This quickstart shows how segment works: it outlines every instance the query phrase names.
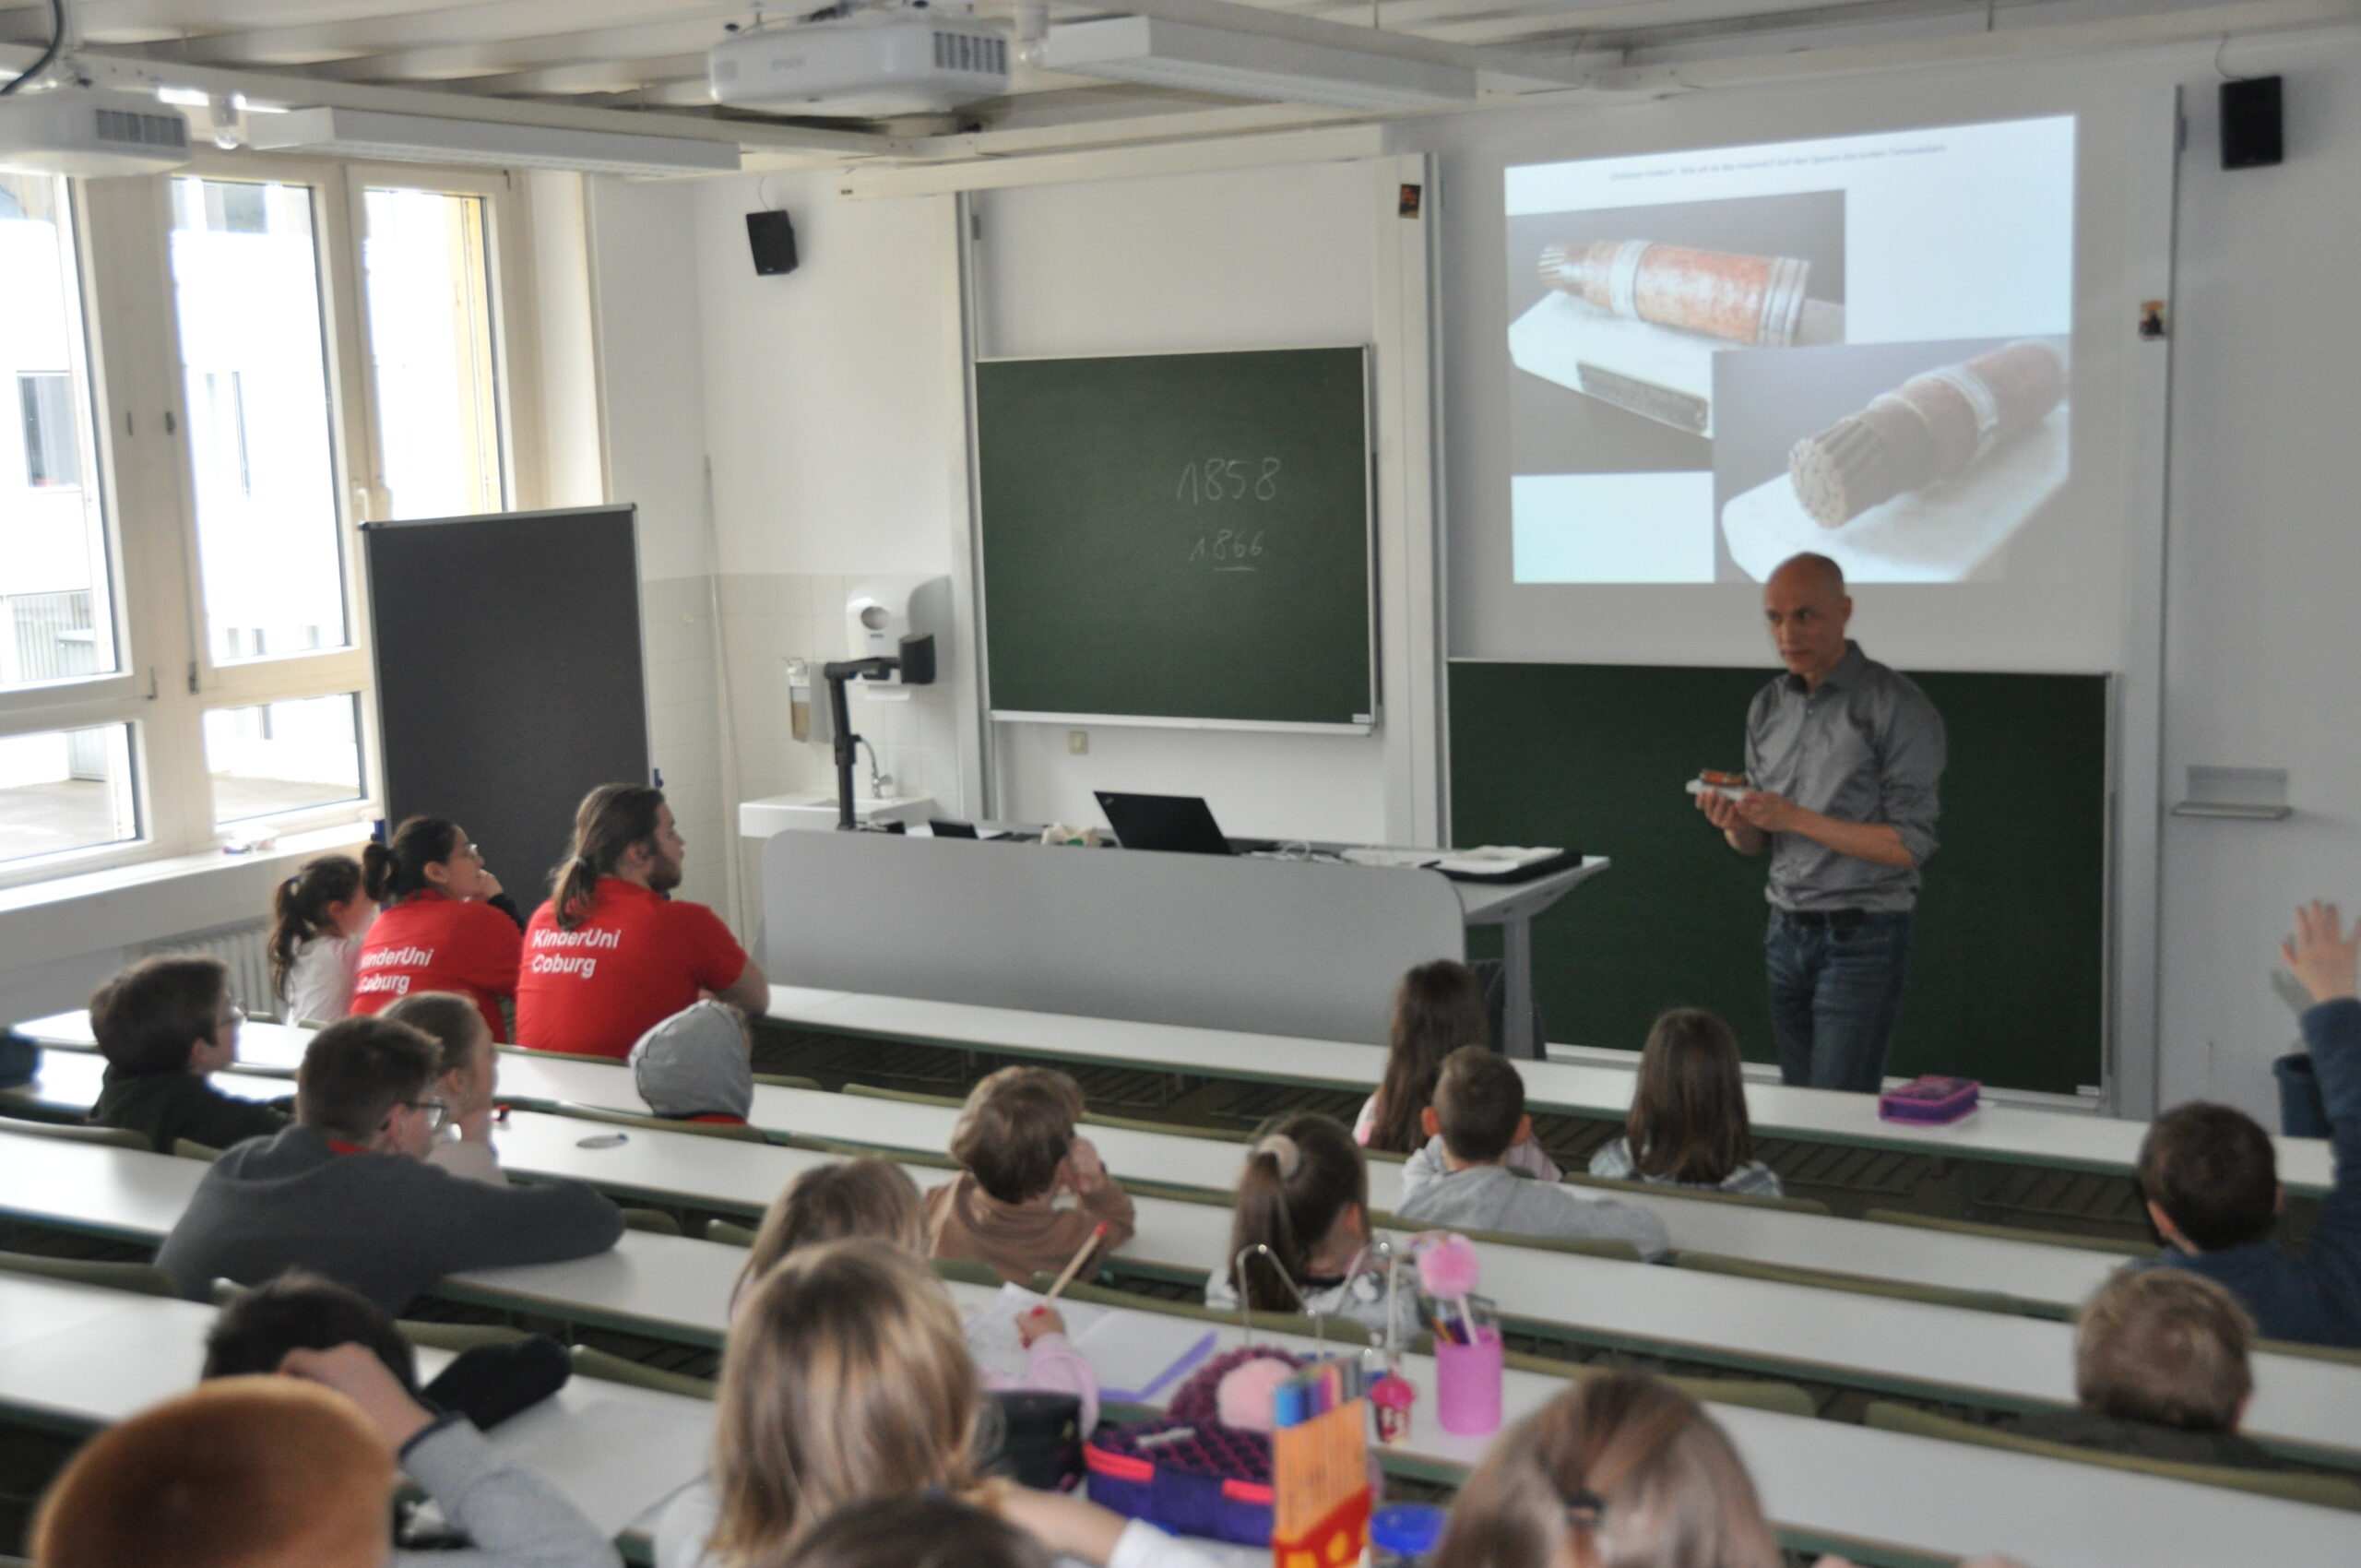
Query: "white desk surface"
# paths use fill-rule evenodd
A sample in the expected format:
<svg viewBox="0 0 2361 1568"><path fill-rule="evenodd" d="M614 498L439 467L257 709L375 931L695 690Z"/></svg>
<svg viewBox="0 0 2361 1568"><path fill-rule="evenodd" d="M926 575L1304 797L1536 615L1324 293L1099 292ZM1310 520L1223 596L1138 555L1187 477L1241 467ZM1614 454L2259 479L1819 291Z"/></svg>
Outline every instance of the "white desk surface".
<svg viewBox="0 0 2361 1568"><path fill-rule="evenodd" d="M249 1019L240 1026L237 1062L250 1071L291 1076L296 1070L314 1030L307 1028ZM29 1020L16 1027L17 1032L42 1046L58 1051L93 1052L97 1048L86 1008Z"/></svg>
<svg viewBox="0 0 2361 1568"><path fill-rule="evenodd" d="M1651 1191L1616 1193L1664 1218L1676 1248L1860 1276L1989 1291L2061 1307L2076 1305L2120 1262L2107 1253L1739 1206L1700 1202ZM758 1085L752 1121L767 1131L821 1135L892 1151L943 1149L958 1114L953 1108ZM1091 1126L1086 1132L1118 1177L1228 1192L1244 1151L1239 1141ZM718 1150L745 1148L724 1140L696 1139L681 1161L631 1162L635 1175L673 1183L647 1191L688 1201L726 1197L736 1207L761 1208L761 1184L785 1167L754 1152L732 1157ZM504 1051L500 1058L502 1097L541 1103L568 1102L631 1111L642 1111L630 1073L620 1067ZM620 1186L609 1151L574 1150L519 1112L502 1139L510 1165ZM53 1110L86 1110L97 1094L104 1064L89 1053L58 1052L47 1057L35 1082L11 1093ZM211 1080L225 1094L265 1100L285 1093L286 1080L223 1072ZM1388 1212L1400 1202L1400 1163L1378 1159L1370 1164L1371 1206ZM1225 1242L1185 1215L1176 1234L1212 1250L1182 1259L1131 1250L1159 1260L1205 1267ZM912 1166L923 1187L941 1182L944 1173Z"/></svg>
<svg viewBox="0 0 2361 1568"><path fill-rule="evenodd" d="M2153 1568L2179 1563L2204 1568L2244 1560L2256 1540L2269 1539L2273 1564L2349 1565L2361 1555L2361 1516L2106 1469L1737 1408L1714 1408L1753 1472L1771 1516L1790 1529L1945 1553L1999 1550L2044 1568ZM714 1339L726 1333L726 1300L742 1254L710 1243L633 1233L611 1253L571 1263L485 1272L461 1277L488 1295L547 1308L586 1300L629 1304L629 1315L695 1322ZM1461 1470L1477 1461L1489 1442L1443 1433L1432 1419L1433 1361L1410 1356L1405 1371L1423 1392L1406 1455ZM1563 1383L1542 1373L1510 1372L1504 1385L1504 1418L1513 1422L1556 1395ZM987 1288L952 1285L962 1304L982 1302L996 1293ZM1312 1348L1311 1337L1261 1335L1297 1349ZM1239 1329L1216 1327L1220 1349L1240 1342Z"/></svg>
<svg viewBox="0 0 2361 1568"><path fill-rule="evenodd" d="M2005 1293L2034 1301L2070 1307L2085 1298L2121 1260L2107 1254L2071 1248L1960 1235L1757 1207L1689 1200L1674 1194L1619 1190L1613 1195L1648 1208L1665 1220L1676 1248L1869 1277ZM945 1149L959 1113L955 1108L757 1085L751 1122L766 1130L929 1152ZM1117 1177L1128 1181L1150 1180L1225 1194L1233 1189L1244 1146L1232 1140L1092 1125L1084 1130ZM506 1097L644 1111L630 1075L618 1067L508 1052L501 1056L501 1093ZM1402 1166L1394 1160L1372 1160L1369 1169L1371 1206L1391 1212L1400 1202Z"/></svg>
<svg viewBox="0 0 2361 1568"><path fill-rule="evenodd" d="M1737 1408L1714 1408L1750 1468L1771 1515L1790 1529L1947 1554L1998 1550L2045 1568L2140 1568L2183 1563L2208 1568L2248 1559L2256 1542L2269 1541L2272 1561L2287 1568L2349 1564L2361 1556L2361 1518L2345 1513L2127 1473ZM213 1314L208 1306L0 1275L0 1404L95 1423L114 1420L190 1385ZM664 1500L704 1467L713 1408L703 1401L577 1377L553 1402L501 1426L492 1441L558 1486L604 1530L645 1530ZM625 1240L649 1275L664 1275L723 1301L735 1270L734 1249L636 1234ZM1487 1440L1446 1435L1431 1421L1432 1361L1413 1356L1405 1369L1424 1394L1406 1455L1459 1469L1479 1458ZM1560 1383L1541 1373L1510 1372L1504 1383L1504 1419L1513 1422L1558 1393ZM599 1284L596 1259L510 1275L570 1271L576 1289ZM951 1286L963 1303L991 1297L984 1288ZM1296 1348L1311 1348L1308 1337L1263 1336ZM442 1358L421 1351L421 1371L431 1374ZM1220 1328L1223 1348L1239 1340L1237 1329ZM707 1313L718 1332L722 1313L708 1303Z"/></svg>
<svg viewBox="0 0 2361 1568"><path fill-rule="evenodd" d="M1370 1045L774 986L770 1016L813 1028L1170 1069L1371 1091L1383 1069L1382 1052ZM1880 1121L1872 1097L1770 1085L1748 1085L1749 1111L1758 1133L1953 1157L2070 1167L2130 1175L2147 1124L2085 1114L1991 1105L1948 1127L1914 1127ZM1548 1062L1518 1063L1533 1109L1619 1118L1629 1108L1633 1075L1620 1068ZM2333 1179L2326 1140L2275 1138L2282 1180L2298 1192L2326 1192Z"/></svg>
<svg viewBox="0 0 2361 1568"><path fill-rule="evenodd" d="M1382 1053L1372 1044L1228 1031L774 985L769 1016L817 1029L1264 1080L1373 1092L1382 1069ZM1928 1155L2054 1166L2130 1176L2147 1124L2082 1113L1990 1105L1950 1127L1915 1127L1879 1121L1872 1097L1751 1083L1747 1089L1750 1116L1758 1133ZM1520 1062L1532 1108L1613 1119L1628 1111L1633 1075L1623 1068L1549 1062ZM298 1027L250 1022L241 1031L240 1062L250 1072L292 1074L311 1032ZM2333 1182L2332 1160L2326 1140L2274 1137L2281 1180L2298 1194L2323 1194ZM30 1020L16 1027L37 1043L75 1051L94 1048L86 1013L77 1011Z"/></svg>
<svg viewBox="0 0 2361 1568"><path fill-rule="evenodd" d="M1511 1317L1571 1325L1705 1360L1906 1392L1943 1391L1969 1403L2073 1402L2070 1324L1522 1248L1486 1246L1483 1288ZM0 1133L0 1211L117 1235L159 1238L171 1228L207 1168L172 1158ZM504 1158L518 1172L575 1176L627 1190L702 1193L746 1206L822 1155L763 1145L634 1130L623 1146L582 1150L583 1123L520 1111L501 1141ZM2349 1452L2361 1427L2361 1367L2266 1354L2255 1357L2256 1391L2246 1426L2255 1435ZM563 1271L585 1267L600 1275L596 1284L558 1298L606 1316L719 1333L718 1307L692 1311L706 1293L679 1278L641 1277L630 1261L655 1237L631 1232L616 1253L586 1261L459 1277L456 1284L577 1278ZM1228 1214L1217 1206L1140 1198L1142 1233L1126 1253L1193 1268L1209 1267L1227 1243ZM713 1265L733 1273L743 1255L726 1248Z"/></svg>
<svg viewBox="0 0 2361 1568"><path fill-rule="evenodd" d="M195 1384L216 1312L208 1305L16 1276L0 1275L0 1407L90 1424L112 1424ZM491 1434L493 1443L555 1485L606 1535L646 1529L670 1493L705 1472L714 1410L706 1400L576 1376L553 1398L504 1422ZM421 1379L432 1378L450 1358L445 1351L418 1351Z"/></svg>

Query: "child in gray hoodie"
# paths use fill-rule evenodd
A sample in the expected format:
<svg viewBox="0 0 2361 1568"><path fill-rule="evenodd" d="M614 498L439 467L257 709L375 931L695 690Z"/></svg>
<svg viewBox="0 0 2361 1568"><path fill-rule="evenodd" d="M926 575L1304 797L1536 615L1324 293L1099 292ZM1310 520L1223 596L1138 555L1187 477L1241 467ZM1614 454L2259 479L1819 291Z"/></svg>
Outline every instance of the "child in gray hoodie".
<svg viewBox="0 0 2361 1568"><path fill-rule="evenodd" d="M1652 1260L1666 1253L1669 1241L1663 1222L1649 1210L1612 1198L1592 1196L1560 1183L1540 1182L1509 1167L1509 1151L1532 1134L1521 1077L1508 1059L1484 1047L1462 1047L1446 1058L1423 1122L1430 1142L1406 1162L1397 1217L1438 1228L1478 1230L1568 1240L1622 1240Z"/></svg>

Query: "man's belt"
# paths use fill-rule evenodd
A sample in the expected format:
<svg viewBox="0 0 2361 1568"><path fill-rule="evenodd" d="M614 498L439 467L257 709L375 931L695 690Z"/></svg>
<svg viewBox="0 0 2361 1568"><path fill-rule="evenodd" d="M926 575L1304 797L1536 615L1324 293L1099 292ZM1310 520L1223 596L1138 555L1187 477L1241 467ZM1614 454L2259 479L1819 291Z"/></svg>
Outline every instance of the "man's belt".
<svg viewBox="0 0 2361 1568"><path fill-rule="evenodd" d="M1855 908L1829 910L1798 911L1781 909L1780 914L1791 923L1807 928L1844 931L1857 927L1869 918L1869 911Z"/></svg>

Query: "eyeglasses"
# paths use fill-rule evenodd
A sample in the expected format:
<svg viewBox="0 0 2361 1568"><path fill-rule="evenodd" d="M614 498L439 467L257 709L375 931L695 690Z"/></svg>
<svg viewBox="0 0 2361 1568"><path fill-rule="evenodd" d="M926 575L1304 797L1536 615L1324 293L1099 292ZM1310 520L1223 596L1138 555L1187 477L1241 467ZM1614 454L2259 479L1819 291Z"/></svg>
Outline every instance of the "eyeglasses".
<svg viewBox="0 0 2361 1568"><path fill-rule="evenodd" d="M431 1129L438 1129L449 1119L450 1110L447 1102L438 1099L400 1102L408 1109L429 1113Z"/></svg>
<svg viewBox="0 0 2361 1568"><path fill-rule="evenodd" d="M231 1028L241 1025L247 1020L247 1016L243 1010L233 1002L226 1004L221 1016L217 1020L216 1028Z"/></svg>

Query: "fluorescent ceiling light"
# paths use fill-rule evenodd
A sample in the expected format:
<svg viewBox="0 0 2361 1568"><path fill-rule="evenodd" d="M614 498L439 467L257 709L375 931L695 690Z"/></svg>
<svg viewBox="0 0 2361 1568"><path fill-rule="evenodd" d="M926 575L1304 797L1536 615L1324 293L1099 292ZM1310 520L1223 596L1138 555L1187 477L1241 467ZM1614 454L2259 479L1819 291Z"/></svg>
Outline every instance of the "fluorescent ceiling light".
<svg viewBox="0 0 2361 1568"><path fill-rule="evenodd" d="M1257 33L1168 21L1146 17L1120 17L1051 28L1044 41L1042 65L1047 69L1094 77L1125 80L1233 97L1370 111L1420 108L1473 101L1477 89L1473 69Z"/></svg>
<svg viewBox="0 0 2361 1568"><path fill-rule="evenodd" d="M182 107L208 108L211 104L208 95L201 89L169 86L160 86L156 89L155 96L160 102Z"/></svg>
<svg viewBox="0 0 2361 1568"><path fill-rule="evenodd" d="M726 142L627 133L615 133L333 108L310 108L272 115L249 128L250 146L263 150L298 150L381 160L551 169L654 176L739 171L740 148Z"/></svg>

